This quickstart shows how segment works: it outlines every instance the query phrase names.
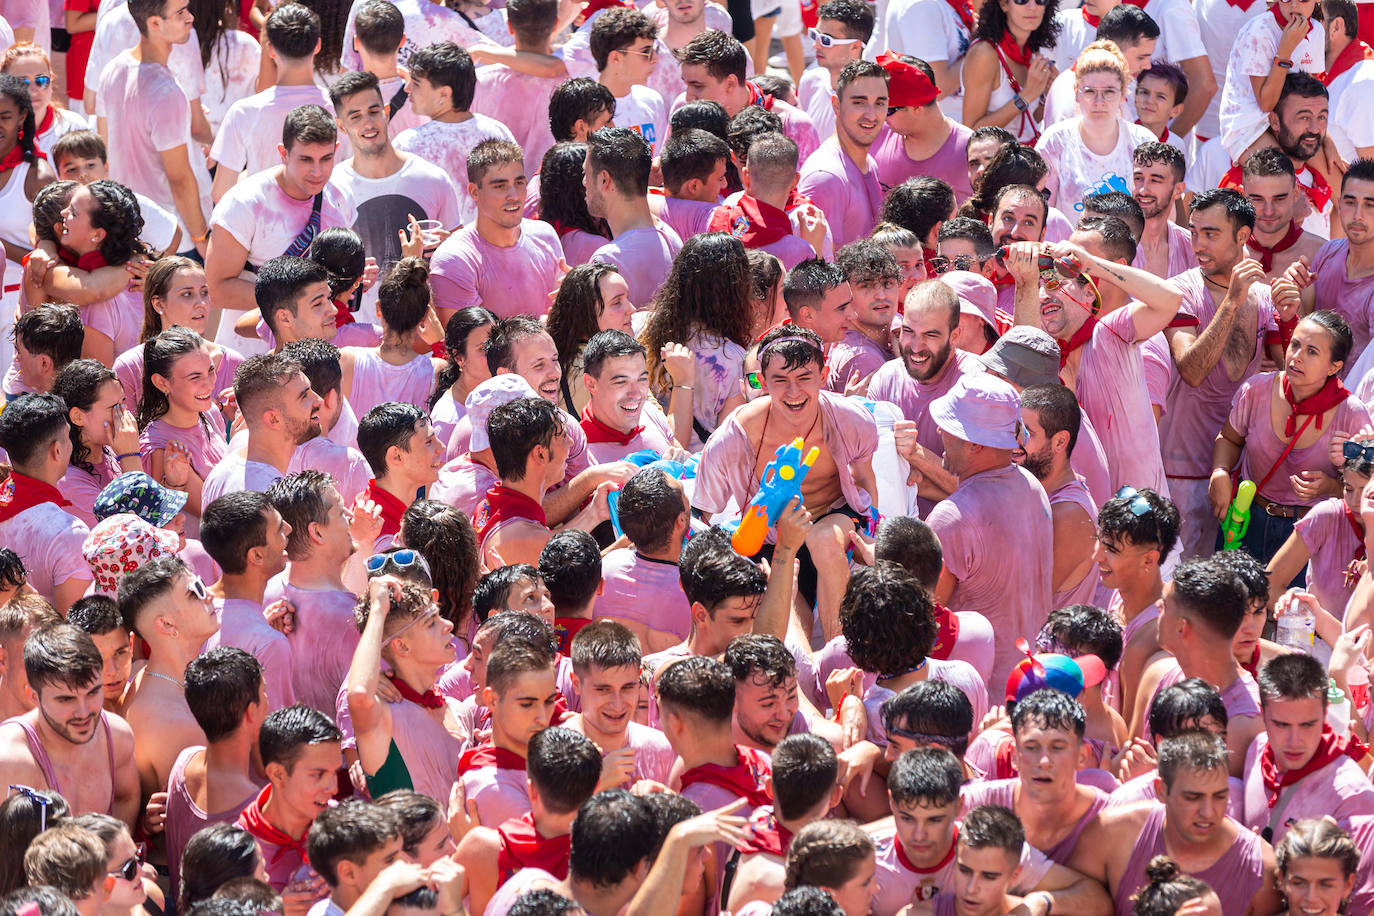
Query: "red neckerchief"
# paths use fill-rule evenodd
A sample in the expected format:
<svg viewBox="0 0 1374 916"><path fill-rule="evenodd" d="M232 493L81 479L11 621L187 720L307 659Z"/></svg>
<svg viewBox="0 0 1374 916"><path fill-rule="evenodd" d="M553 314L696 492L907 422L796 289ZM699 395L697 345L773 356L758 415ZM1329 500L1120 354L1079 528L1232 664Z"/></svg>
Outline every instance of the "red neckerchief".
<svg viewBox="0 0 1374 916"><path fill-rule="evenodd" d="M1009 30L1004 32L996 47L1004 54L1009 61L1025 66L1029 66L1033 53L1028 46L1023 47L1017 43Z"/></svg>
<svg viewBox="0 0 1374 916"><path fill-rule="evenodd" d="M21 130L16 144L0 161L0 172L8 171L18 166L21 162L25 161L23 152L19 141L23 140L23 131ZM33 153L40 159L48 159L47 155L35 146Z"/></svg>
<svg viewBox="0 0 1374 916"><path fill-rule="evenodd" d="M541 525L547 525L546 517L542 506L531 498L499 483L488 490L483 501L474 515L473 522L479 545L484 539L487 531L501 521L520 518L532 520Z"/></svg>
<svg viewBox="0 0 1374 916"><path fill-rule="evenodd" d="M57 254L60 260L68 266L74 266L81 270L92 271L109 265L99 250L80 255L65 246L58 245ZM0 161L0 171L5 170L4 164Z"/></svg>
<svg viewBox="0 0 1374 916"><path fill-rule="evenodd" d="M582 618L556 617L554 625L554 634L558 642L560 653L567 654L570 650L571 639L583 628L592 622L592 618Z"/></svg>
<svg viewBox="0 0 1374 916"><path fill-rule="evenodd" d="M1170 132L1166 126L1163 131L1163 132L1157 139L1163 143L1167 143L1170 136ZM1138 117L1134 122L1136 125L1145 126Z"/></svg>
<svg viewBox="0 0 1374 916"><path fill-rule="evenodd" d="M1287 27L1288 21L1288 17L1283 14L1280 10L1278 1L1270 7L1270 12L1281 30ZM1310 17L1306 24L1306 29L1302 40L1304 40L1310 32L1313 26Z"/></svg>
<svg viewBox="0 0 1374 916"><path fill-rule="evenodd" d="M768 110L772 110L775 100L774 96L765 92L750 80L746 85L750 93L749 97L748 104L753 105L759 105Z"/></svg>
<svg viewBox="0 0 1374 916"><path fill-rule="evenodd" d="M780 823L772 806L765 806L754 813L749 822L749 833L740 849L743 854L765 853L785 858L794 834Z"/></svg>
<svg viewBox="0 0 1374 916"><path fill-rule="evenodd" d="M504 883L511 875L523 868L537 868L545 870L560 880L565 879L568 875L571 834L548 838L539 834L533 822L532 813L527 812L520 817L508 820L499 826L497 830L500 842L497 864L500 883Z"/></svg>
<svg viewBox="0 0 1374 916"><path fill-rule="evenodd" d="M1314 415L1317 429L1321 431L1323 422L1322 415L1327 411L1337 406L1350 397L1350 392L1336 376L1330 376L1318 392L1300 401L1296 400L1285 372L1281 377L1281 392L1290 407L1290 412L1285 422L1285 437L1290 439L1297 434L1297 419L1299 415Z"/></svg>
<svg viewBox="0 0 1374 916"><path fill-rule="evenodd" d="M957 641L959 630L959 620L957 615L941 604L935 603L935 614L938 627L936 639L927 657L943 660L948 660Z"/></svg>
<svg viewBox="0 0 1374 916"><path fill-rule="evenodd" d="M461 756L458 766L459 776L471 770L489 767L524 771L526 767L526 760L515 752L490 744L486 744L466 750Z"/></svg>
<svg viewBox="0 0 1374 916"><path fill-rule="evenodd" d="M946 0L946 3L955 11L964 27L971 32L974 27L974 17L972 7L968 0Z"/></svg>
<svg viewBox="0 0 1374 916"><path fill-rule="evenodd" d="M1254 234L1249 237L1246 244L1248 249L1260 263L1266 274L1272 270L1274 254L1290 249L1301 238L1303 231L1300 225L1292 220L1288 230L1282 238L1271 247L1267 247L1258 242Z"/></svg>
<svg viewBox="0 0 1374 916"><path fill-rule="evenodd" d="M1258 667L1261 655L1261 646L1257 643L1248 662L1241 662L1241 667L1253 677L1257 677Z"/></svg>
<svg viewBox="0 0 1374 916"><path fill-rule="evenodd" d="M626 446L645 429L643 425L636 426L626 433L607 425L594 416L590 401L584 408L581 416L580 425L586 436L588 444L599 444L612 443L622 446Z"/></svg>
<svg viewBox="0 0 1374 916"><path fill-rule="evenodd" d="M1096 318L1090 315L1075 333L1067 340L1057 340L1060 350L1060 364L1061 372L1066 365L1071 354L1091 340L1094 329L1099 322Z"/></svg>
<svg viewBox="0 0 1374 916"><path fill-rule="evenodd" d="M787 213L746 193L732 206L721 205L712 212L708 226L710 232L725 232L740 240L745 248L756 249L776 242L792 233L792 226Z"/></svg>
<svg viewBox="0 0 1374 916"><path fill-rule="evenodd" d="M308 856L306 840L309 830L304 830L299 838L292 838L266 820L263 809L270 797L272 787L269 783L239 816L236 823L256 838L277 847L268 862L269 866L275 863L288 851L295 851L304 863L308 863Z"/></svg>
<svg viewBox="0 0 1374 916"><path fill-rule="evenodd" d="M443 708L445 704L443 698L433 689L426 690L422 693L417 691L407 683L393 674L386 674L387 678L400 694L403 700L415 703L426 709L436 709Z"/></svg>
<svg viewBox="0 0 1374 916"><path fill-rule="evenodd" d="M396 497L379 486L374 477L370 480L365 492L365 498L371 500L381 508L382 527L381 535L393 535L399 533L401 526L401 520L408 506L404 504Z"/></svg>
<svg viewBox="0 0 1374 916"><path fill-rule="evenodd" d="M339 300L332 300L336 310L335 316L336 328L340 328L347 324L356 322L354 315L349 309L347 304Z"/></svg>
<svg viewBox="0 0 1374 916"><path fill-rule="evenodd" d="M62 508L71 505L56 487L11 469L9 476L0 486L0 522L7 521L32 507L51 502Z"/></svg>
<svg viewBox="0 0 1374 916"><path fill-rule="evenodd" d="M994 759L994 773L988 778L995 779L1003 779L1012 778L1018 775L1018 771L1012 759L1012 751L1014 747L1014 738L1008 734L997 746Z"/></svg>
<svg viewBox="0 0 1374 916"><path fill-rule="evenodd" d="M584 23L597 13L605 9L619 7L634 8L628 3L622 1L624 0L587 0L586 5L580 17L580 22Z"/></svg>
<svg viewBox="0 0 1374 916"><path fill-rule="evenodd" d="M1101 17L1089 13L1084 7L1080 9L1084 22L1091 28L1096 29L1100 25Z"/></svg>
<svg viewBox="0 0 1374 916"><path fill-rule="evenodd" d="M36 137L48 131L52 126L55 120L55 108L50 103L44 117L41 122L36 127L35 133Z"/></svg>
<svg viewBox="0 0 1374 916"><path fill-rule="evenodd" d="M1268 807L1272 808L1278 800L1281 790L1299 781L1343 756L1347 756L1358 762L1366 757L1369 747L1353 736L1337 736L1329 723L1324 722L1320 744L1313 756L1302 768L1278 773L1273 745L1267 744L1260 756L1260 767L1267 798Z"/></svg>
<svg viewBox="0 0 1374 916"><path fill-rule="evenodd" d="M729 767L713 764L703 764L685 771L681 778L682 790L700 782L717 786L746 799L753 809L772 804L773 800L763 781L772 773L767 757L757 750L736 745L738 763Z"/></svg>
<svg viewBox="0 0 1374 916"><path fill-rule="evenodd" d="M1333 191L1326 179L1320 173L1304 164L1295 163L1295 171L1298 185L1318 212L1324 211L1332 199ZM1304 174L1310 178L1311 183L1307 184L1303 180Z"/></svg>
<svg viewBox="0 0 1374 916"><path fill-rule="evenodd" d="M1253 5L1254 0L1226 0L1226 3L1233 8L1237 8L1247 13L1251 5Z"/></svg>
<svg viewBox="0 0 1374 916"><path fill-rule="evenodd" d="M896 855L902 866L912 873L921 874L934 874L945 868L955 856L958 840L959 825L955 823L954 835L949 849L945 856L935 865L929 868L922 868L913 864L905 852L900 840L894 836L894 843Z"/></svg>
<svg viewBox="0 0 1374 916"><path fill-rule="evenodd" d="M1362 61L1374 60L1374 49L1357 37L1353 40L1339 53L1326 73L1322 77L1323 83L1328 86L1338 77Z"/></svg>

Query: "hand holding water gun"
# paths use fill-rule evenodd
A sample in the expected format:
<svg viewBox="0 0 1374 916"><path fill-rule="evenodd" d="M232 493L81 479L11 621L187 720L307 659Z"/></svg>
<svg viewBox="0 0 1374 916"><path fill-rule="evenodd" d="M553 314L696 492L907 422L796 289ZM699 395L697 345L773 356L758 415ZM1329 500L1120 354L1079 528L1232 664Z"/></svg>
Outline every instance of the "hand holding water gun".
<svg viewBox="0 0 1374 916"><path fill-rule="evenodd" d="M1229 507L1221 525L1223 536L1223 550L1233 550L1238 549L1247 530L1250 519L1252 503L1256 492L1256 486L1252 481L1246 480L1240 483L1235 497Z"/></svg>
<svg viewBox="0 0 1374 916"><path fill-rule="evenodd" d="M739 524L732 536L732 547L742 556L753 556L762 548L769 529L774 526L784 510L793 498L801 496L801 485L819 455L819 447L813 447L803 456L804 441L800 437L778 448L774 459L765 467L758 491L746 508Z"/></svg>

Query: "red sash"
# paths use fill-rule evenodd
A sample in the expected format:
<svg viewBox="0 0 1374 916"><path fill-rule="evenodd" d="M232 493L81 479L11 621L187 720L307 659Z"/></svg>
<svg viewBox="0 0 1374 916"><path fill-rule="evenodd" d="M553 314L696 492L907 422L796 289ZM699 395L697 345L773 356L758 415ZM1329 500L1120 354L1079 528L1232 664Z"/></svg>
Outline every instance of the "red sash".
<svg viewBox="0 0 1374 916"><path fill-rule="evenodd" d="M721 206L712 211L708 228L712 232L726 232L740 240L746 248L761 248L792 234L792 225L786 212L746 194L733 206Z"/></svg>
<svg viewBox="0 0 1374 916"><path fill-rule="evenodd" d="M592 406L589 402L584 408L581 416L580 425L586 436L588 444L597 444L612 443L622 446L626 446L645 429L642 425L634 427L629 432L623 432L607 425L593 415Z"/></svg>
<svg viewBox="0 0 1374 916"><path fill-rule="evenodd" d="M735 766L726 767L715 764L704 764L690 769L682 774L681 783L683 790L699 782L717 786L747 800L751 807L756 808L772 804L773 800L764 783L765 778L771 774L771 768L766 756L756 750L735 745L739 761Z"/></svg>
<svg viewBox="0 0 1374 916"><path fill-rule="evenodd" d="M1260 766L1268 805L1271 809L1277 801L1283 788L1298 782L1305 777L1345 755L1358 762L1364 758L1370 748L1353 736L1336 736L1329 723L1324 722L1321 741L1311 760L1300 769L1284 771L1281 775L1277 769L1275 755L1272 744L1267 744L1260 756Z"/></svg>
<svg viewBox="0 0 1374 916"><path fill-rule="evenodd" d="M74 266L81 270L92 271L109 265L99 250L80 255L65 246L58 245L57 254L60 260L68 266ZM4 162L0 160L0 172L12 166L5 166Z"/></svg>
<svg viewBox="0 0 1374 916"><path fill-rule="evenodd" d="M72 505L54 486L12 470L9 476L0 486L0 522L8 521L29 508L50 502L62 507Z"/></svg>
<svg viewBox="0 0 1374 916"><path fill-rule="evenodd" d="M515 752L490 744L485 744L465 751L460 758L458 769L459 776L474 769L490 767L523 771L527 768L525 759Z"/></svg>
<svg viewBox="0 0 1374 916"><path fill-rule="evenodd" d="M508 820L498 827L498 832L500 844L497 863L500 884L504 884L516 871L525 868L537 868L545 870L561 880L568 876L571 834L547 838L538 833L533 822L532 814L527 812L520 817Z"/></svg>
<svg viewBox="0 0 1374 916"><path fill-rule="evenodd" d="M17 141L15 145L10 152L0 159L0 172L8 171L18 166L21 162L25 161L23 153ZM48 159L47 155L35 147L34 151L37 157L41 159ZM22 130L20 133L20 139L22 139Z"/></svg>
<svg viewBox="0 0 1374 916"><path fill-rule="evenodd" d="M542 525L546 525L546 517L542 506L534 500L524 494L504 486L499 482L489 490L474 516L473 523L479 545L485 540L487 533L499 523L510 519L528 519Z"/></svg>
<svg viewBox="0 0 1374 916"><path fill-rule="evenodd" d="M997 746L995 753L994 773L989 776L990 779L1005 779L1015 777L1018 772L1012 760L1012 752L1014 748L1014 737L1008 734Z"/></svg>
<svg viewBox="0 0 1374 916"><path fill-rule="evenodd" d="M554 627L554 633L559 645L559 652L566 655L570 650L570 642L581 629L592 622L592 618L580 618L556 617Z"/></svg>
<svg viewBox="0 0 1374 916"><path fill-rule="evenodd" d="M1323 176L1313 168L1294 162L1298 186L1308 198L1318 212L1324 211L1332 199L1333 193L1332 188ZM1304 181L1304 175L1309 178L1310 184Z"/></svg>
<svg viewBox="0 0 1374 916"><path fill-rule="evenodd" d="M634 8L630 5L622 0L588 0L579 19L580 23L584 23L597 13L605 9L619 7Z"/></svg>
<svg viewBox="0 0 1374 916"><path fill-rule="evenodd" d="M380 487L375 478L370 480L365 492L365 498L371 500L381 508L382 512L381 516L382 522L381 535L394 535L400 532L402 518L408 506L393 495Z"/></svg>
<svg viewBox="0 0 1374 916"><path fill-rule="evenodd" d="M35 132L36 136L44 133L51 128L55 120L55 108L50 103L41 122L37 124Z"/></svg>
<svg viewBox="0 0 1374 916"><path fill-rule="evenodd" d="M948 660L951 656L952 651L957 642L960 624L957 615L941 604L935 603L935 612L938 628L936 639L928 656L941 660Z"/></svg>
<svg viewBox="0 0 1374 916"><path fill-rule="evenodd" d="M794 834L780 823L772 806L766 806L754 813L750 820L749 832L741 849L743 854L764 853L785 858Z"/></svg>
<svg viewBox="0 0 1374 916"><path fill-rule="evenodd" d="M273 864L289 851L294 851L299 854L303 862L308 863L308 857L306 840L309 830L304 830L299 838L292 838L268 822L263 813L263 808L270 797L272 786L268 784L259 794L249 806L242 811L237 820L237 825L245 829L256 838L277 847L268 864Z"/></svg>

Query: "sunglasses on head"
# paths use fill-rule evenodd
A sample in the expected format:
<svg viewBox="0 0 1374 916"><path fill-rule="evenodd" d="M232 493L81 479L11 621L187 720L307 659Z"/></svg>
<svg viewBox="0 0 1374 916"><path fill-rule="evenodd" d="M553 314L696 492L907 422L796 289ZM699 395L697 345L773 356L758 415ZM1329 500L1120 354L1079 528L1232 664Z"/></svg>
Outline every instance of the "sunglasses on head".
<svg viewBox="0 0 1374 916"><path fill-rule="evenodd" d="M29 78L18 78L20 82L27 86L32 83L40 88L47 88L51 83L53 77L46 75L41 75L31 79Z"/></svg>
<svg viewBox="0 0 1374 916"><path fill-rule="evenodd" d="M1130 500L1127 507L1130 512L1137 517L1149 517L1155 526L1155 535L1154 539L1156 544L1161 543L1162 537L1158 519L1154 513L1154 508L1150 501L1135 488L1127 485L1120 488L1115 494L1116 498Z"/></svg>
<svg viewBox="0 0 1374 916"><path fill-rule="evenodd" d="M133 881L138 877L141 867L146 862L147 843L137 843L135 855L123 863L116 869L108 873L109 877L120 878L126 881Z"/></svg>
<svg viewBox="0 0 1374 916"><path fill-rule="evenodd" d="M809 30L808 34L811 40L822 47L829 48L833 46L857 43L862 43L862 39L854 38L838 38L824 33L813 27Z"/></svg>
<svg viewBox="0 0 1374 916"><path fill-rule="evenodd" d="M388 553L379 553L371 555L366 562L366 569L369 575L374 575L378 573L390 564L399 569L406 569L413 566L417 566L429 577L430 569L424 558L419 552L412 549L401 549Z"/></svg>
<svg viewBox="0 0 1374 916"><path fill-rule="evenodd" d="M1365 462L1374 463L1374 443L1362 443L1347 439L1342 446L1342 453L1345 460L1359 459Z"/></svg>
<svg viewBox="0 0 1374 916"><path fill-rule="evenodd" d="M15 793L22 794L38 805L40 809L40 833L46 829L46 823L48 808L54 803L51 795L47 793L22 784L10 784L8 788L11 795Z"/></svg>

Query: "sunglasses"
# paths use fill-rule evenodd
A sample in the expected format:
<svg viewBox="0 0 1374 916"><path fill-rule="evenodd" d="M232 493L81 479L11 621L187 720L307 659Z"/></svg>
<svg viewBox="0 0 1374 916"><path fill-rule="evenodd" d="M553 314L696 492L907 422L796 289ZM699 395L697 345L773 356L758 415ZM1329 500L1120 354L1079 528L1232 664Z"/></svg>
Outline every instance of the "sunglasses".
<svg viewBox="0 0 1374 916"><path fill-rule="evenodd" d="M1024 6L1033 1L1031 0L1012 0L1013 3L1018 6ZM1043 7L1047 5L1047 0L1033 0L1037 6Z"/></svg>
<svg viewBox="0 0 1374 916"><path fill-rule="evenodd" d="M134 881L139 875L141 867L146 861L147 843L137 843L135 855L123 863L115 870L108 873L110 877L122 879L126 881Z"/></svg>
<svg viewBox="0 0 1374 916"><path fill-rule="evenodd" d="M53 77L46 75L42 75L32 78L18 78L20 82L26 86L32 84L37 85L40 89L47 88L51 83Z"/></svg>
<svg viewBox="0 0 1374 916"><path fill-rule="evenodd" d="M1374 443L1362 444L1353 440L1346 440L1342 446L1342 453L1345 460L1359 459L1365 462L1374 463Z"/></svg>
<svg viewBox="0 0 1374 916"><path fill-rule="evenodd" d="M46 830L46 822L48 809L53 803L53 797L45 792L40 791L26 785L18 784L10 784L8 788L11 795L15 793L22 794L40 806L40 833Z"/></svg>
<svg viewBox="0 0 1374 916"><path fill-rule="evenodd" d="M936 276L940 276L952 270L970 271L974 269L975 265L981 266L985 260L972 256L958 256L954 257L936 256L928 260L927 264Z"/></svg>
<svg viewBox="0 0 1374 916"><path fill-rule="evenodd" d="M1137 517L1144 517L1148 515L1155 527L1155 535L1154 540L1157 545L1162 539L1158 518L1154 515L1154 508L1150 501L1135 488L1127 485L1122 487L1116 492L1115 497L1119 499L1129 499L1128 510Z"/></svg>
<svg viewBox="0 0 1374 916"><path fill-rule="evenodd" d="M629 54L633 54L641 56L648 60L654 60L658 55L658 50L656 45L651 45L641 49L629 49L631 48L619 49L622 53Z"/></svg>
<svg viewBox="0 0 1374 916"><path fill-rule="evenodd" d="M856 43L862 43L862 39L854 38L838 38L822 32L813 27L808 32L809 38L815 43L825 48ZM889 109L890 114L894 109Z"/></svg>
<svg viewBox="0 0 1374 916"><path fill-rule="evenodd" d="M366 562L366 569L369 575L374 575L378 573L390 564L398 569L407 569L413 566L418 566L427 576L431 575L429 566L423 556L418 552L412 549L401 549L393 552L373 554Z"/></svg>
<svg viewBox="0 0 1374 916"><path fill-rule="evenodd" d="M750 389L758 391L763 389L763 382L760 372L756 371L746 373L745 378L746 383Z"/></svg>
<svg viewBox="0 0 1374 916"><path fill-rule="evenodd" d="M207 589L202 579L198 575L191 580L188 586L188 590L199 600L207 600L209 597Z"/></svg>

